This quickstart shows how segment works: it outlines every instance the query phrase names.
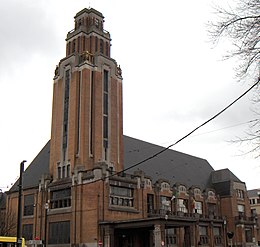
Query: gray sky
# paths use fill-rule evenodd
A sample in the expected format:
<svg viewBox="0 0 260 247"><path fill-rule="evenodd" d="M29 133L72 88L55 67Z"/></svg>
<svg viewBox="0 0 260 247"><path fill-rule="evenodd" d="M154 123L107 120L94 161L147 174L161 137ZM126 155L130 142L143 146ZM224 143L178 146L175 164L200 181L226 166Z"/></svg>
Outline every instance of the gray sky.
<svg viewBox="0 0 260 247"><path fill-rule="evenodd" d="M0 175L0 188L4 189L16 180L19 174L19 163L26 158L28 165L50 138L53 76L56 64L65 56L65 40L67 32L74 28L74 15L82 9L89 6L95 8L105 16L105 29L111 33L112 41L112 57L117 60L123 70L124 134L163 146L170 145L222 109L247 89L249 85L236 82L234 68L236 60L223 61L222 56L231 49L230 41L223 41L216 48L209 41L206 24L214 19L213 1L205 0L196 1L192 0L180 1L165 0L161 1L117 1L93 0L88 2L81 0L72 1L66 0L2 0L0 11L0 28L1 32L0 47L1 52L0 63L0 137L1 160L3 169ZM246 122L255 118L250 107L250 93L219 117L173 148L176 150L206 159L216 169L228 168L246 184L248 189L260 188L258 177L260 173L259 160L255 160L251 155L241 156L241 151L248 147L231 144L229 141L243 135L247 126ZM214 0L220 5L228 5L226 0Z"/></svg>

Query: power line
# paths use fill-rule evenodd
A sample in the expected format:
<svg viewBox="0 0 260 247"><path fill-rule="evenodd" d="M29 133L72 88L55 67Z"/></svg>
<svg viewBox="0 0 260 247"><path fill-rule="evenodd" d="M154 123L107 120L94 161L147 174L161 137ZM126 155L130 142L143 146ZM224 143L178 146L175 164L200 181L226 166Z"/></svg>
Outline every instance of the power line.
<svg viewBox="0 0 260 247"><path fill-rule="evenodd" d="M123 173L148 161L158 156L166 151L172 147L176 145L191 135L199 129L210 122L216 118L224 112L239 100L243 97L255 87L259 82L258 80L257 82L253 84L253 85L237 98L224 108L216 114L195 128L187 134L182 137L172 144L164 148L160 151L138 162L126 168L119 172L114 173L116 174L109 175L103 178L98 179L90 182L88 183L92 183L100 181L117 175Z"/></svg>
<svg viewBox="0 0 260 247"><path fill-rule="evenodd" d="M255 84L254 84L242 94L232 102L223 109L200 125L195 128L187 134L178 140L174 143L165 148L151 156L121 171L122 172L124 172L133 168L147 161L152 159L161 154L185 139L202 127L213 120L224 112L239 100L255 87L259 82L258 80Z"/></svg>
<svg viewBox="0 0 260 247"><path fill-rule="evenodd" d="M227 129L232 128L243 125L253 123L259 121L259 119L254 119L252 120L251 120L244 122L236 124L231 125L218 129L209 130L209 131L198 134L191 136L192 137L197 137L199 136L208 134L216 132ZM128 149L127 153L133 153L138 152L142 150L149 149L153 148L151 147L147 147L145 148L139 149L141 148L129 150ZM163 146L164 146L168 143L169 143L169 141L167 142L162 142L162 143L158 145Z"/></svg>

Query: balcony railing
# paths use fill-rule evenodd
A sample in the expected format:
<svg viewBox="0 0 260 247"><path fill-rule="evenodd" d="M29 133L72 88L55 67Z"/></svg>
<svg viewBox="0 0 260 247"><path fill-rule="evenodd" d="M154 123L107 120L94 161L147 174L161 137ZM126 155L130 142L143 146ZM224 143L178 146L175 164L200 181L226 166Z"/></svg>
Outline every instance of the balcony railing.
<svg viewBox="0 0 260 247"><path fill-rule="evenodd" d="M165 217L167 214L167 218L169 219L172 218L191 218L196 219L219 220L223 220L223 218L222 216L210 215L206 215L195 213L188 213L179 211L175 212L174 210L174 212L162 209L158 210L160 211L152 210L151 209L148 213L148 217Z"/></svg>
<svg viewBox="0 0 260 247"><path fill-rule="evenodd" d="M252 216L249 217L244 215L238 215L240 216L235 216L235 221L238 223L243 222L247 222L252 223L256 221L256 217Z"/></svg>

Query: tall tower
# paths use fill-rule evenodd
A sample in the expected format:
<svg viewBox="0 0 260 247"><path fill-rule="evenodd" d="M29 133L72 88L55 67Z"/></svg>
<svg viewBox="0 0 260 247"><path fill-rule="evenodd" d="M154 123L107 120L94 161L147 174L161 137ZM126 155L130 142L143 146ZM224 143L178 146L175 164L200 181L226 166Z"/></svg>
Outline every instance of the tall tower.
<svg viewBox="0 0 260 247"><path fill-rule="evenodd" d="M70 177L72 172L77 166L85 170L92 170L101 162L106 163L109 168L120 172L123 168L123 144L122 139L123 135L122 110L122 81L121 70L114 59L110 58L110 33L103 29L104 18L101 13L91 8L92 9L84 9L76 14L75 19L75 28L67 34L66 43L66 57L61 60L55 71L53 94L52 126L51 135L50 164L50 172L54 180Z"/></svg>

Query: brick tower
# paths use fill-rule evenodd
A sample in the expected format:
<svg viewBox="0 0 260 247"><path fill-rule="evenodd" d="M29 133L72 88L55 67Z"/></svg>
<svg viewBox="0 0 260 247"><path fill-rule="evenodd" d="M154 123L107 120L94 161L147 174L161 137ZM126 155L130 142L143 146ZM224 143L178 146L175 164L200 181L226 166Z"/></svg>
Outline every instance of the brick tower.
<svg viewBox="0 0 260 247"><path fill-rule="evenodd" d="M54 181L62 178L71 177L72 172L76 169L92 170L101 163L106 164L108 168L114 171L121 171L123 168L123 148L122 137L123 133L122 118L122 83L121 70L114 59L110 58L110 33L103 29L104 18L101 13L93 9L84 9L75 15L75 28L67 34L66 43L66 57L61 60L55 71L53 94L52 126L51 135L50 162L50 173Z"/></svg>

